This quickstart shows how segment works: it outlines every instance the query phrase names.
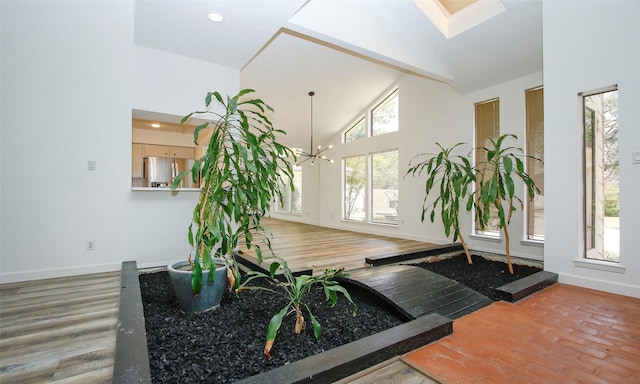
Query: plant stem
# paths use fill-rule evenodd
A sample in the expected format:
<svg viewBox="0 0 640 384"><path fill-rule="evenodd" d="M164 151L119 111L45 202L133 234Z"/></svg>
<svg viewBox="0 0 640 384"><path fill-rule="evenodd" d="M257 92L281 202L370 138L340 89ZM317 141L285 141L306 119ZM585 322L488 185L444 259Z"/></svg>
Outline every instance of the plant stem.
<svg viewBox="0 0 640 384"><path fill-rule="evenodd" d="M203 227L205 224L204 211L205 211L208 200L211 187L212 183L207 183L207 189L204 195L204 199L201 206L199 216L200 221L198 225ZM198 250L197 256L203 257L204 249L205 251L205 246L204 242L199 243L201 244L197 244ZM189 257L189 262L193 268L193 263L191 260L191 254Z"/></svg>
<svg viewBox="0 0 640 384"><path fill-rule="evenodd" d="M514 274L514 271L510 255L510 239L508 229L508 225L510 222L513 210L511 209L513 200L511 197L509 200L509 211L507 219L503 228L505 235L505 245L507 262L510 274ZM500 204L500 202L497 203Z"/></svg>
<svg viewBox="0 0 640 384"><path fill-rule="evenodd" d="M458 233L458 236L463 247L469 264L473 264L471 256L466 244L466 243L461 233Z"/></svg>
<svg viewBox="0 0 640 384"><path fill-rule="evenodd" d="M508 227L506 224L503 228L505 236L505 240L506 254L507 262L510 274L514 274L514 271L513 266L511 261L509 244L510 240L508 231Z"/></svg>
<svg viewBox="0 0 640 384"><path fill-rule="evenodd" d="M304 327L304 316L302 315L302 311L298 308L297 307L295 311L296 315L295 333L299 335Z"/></svg>

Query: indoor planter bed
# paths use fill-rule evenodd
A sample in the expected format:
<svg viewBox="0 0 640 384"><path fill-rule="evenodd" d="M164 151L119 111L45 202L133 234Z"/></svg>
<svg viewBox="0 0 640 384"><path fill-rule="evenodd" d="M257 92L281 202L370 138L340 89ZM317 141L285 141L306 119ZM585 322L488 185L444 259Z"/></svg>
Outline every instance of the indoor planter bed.
<svg viewBox="0 0 640 384"><path fill-rule="evenodd" d="M241 382L262 382L268 379L274 382L303 382L313 376L315 382L332 382L373 365L396 355L400 355L444 336L452 332L451 320L436 315L409 322L377 334L272 370L252 378L245 379ZM124 262L123 269L121 305L116 362L114 373L114 382L150 382L149 365L142 301L139 290L138 273L134 262ZM506 287L505 300L510 295L512 299L518 299L554 282L557 276L548 272L539 272ZM284 328L281 332L289 331Z"/></svg>

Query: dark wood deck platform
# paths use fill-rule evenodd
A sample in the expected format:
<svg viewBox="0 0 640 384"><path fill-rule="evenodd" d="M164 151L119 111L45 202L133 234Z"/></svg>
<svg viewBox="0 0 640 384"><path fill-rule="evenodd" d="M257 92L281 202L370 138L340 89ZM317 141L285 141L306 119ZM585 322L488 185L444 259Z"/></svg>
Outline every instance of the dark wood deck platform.
<svg viewBox="0 0 640 384"><path fill-rule="evenodd" d="M407 265L395 265L391 266L381 266L350 271L350 276L345 281L350 282L365 288L389 303L409 319L414 319L429 314L436 313L449 318L455 319L492 303L493 301L485 296L455 281L421 268Z"/></svg>

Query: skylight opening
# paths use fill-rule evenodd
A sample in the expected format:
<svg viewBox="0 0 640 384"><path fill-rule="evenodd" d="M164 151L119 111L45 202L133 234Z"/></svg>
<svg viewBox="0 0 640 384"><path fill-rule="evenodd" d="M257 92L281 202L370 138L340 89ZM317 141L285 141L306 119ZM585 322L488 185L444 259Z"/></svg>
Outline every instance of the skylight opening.
<svg viewBox="0 0 640 384"><path fill-rule="evenodd" d="M492 18L505 11L507 9L500 0L413 0L418 7L444 35L445 37L449 39L474 27Z"/></svg>

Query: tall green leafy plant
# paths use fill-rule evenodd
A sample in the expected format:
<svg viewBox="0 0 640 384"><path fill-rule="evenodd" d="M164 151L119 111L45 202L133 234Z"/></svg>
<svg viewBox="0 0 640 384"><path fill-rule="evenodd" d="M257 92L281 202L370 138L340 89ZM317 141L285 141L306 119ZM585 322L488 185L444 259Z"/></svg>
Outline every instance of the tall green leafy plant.
<svg viewBox="0 0 640 384"><path fill-rule="evenodd" d="M449 237L453 230L453 242L459 238L467 256L468 262L472 265L472 259L465 241L460 231L459 215L461 207L465 208L465 200L470 196L469 189L470 184L476 179L468 156L452 155L456 148L465 143L459 143L449 148L445 148L437 142L436 144L441 150L436 154L419 154L412 161L406 175L419 176L426 175L425 192L422 207L421 221L424 222L427 213L432 223L435 219L436 212L439 208L439 215L443 224L445 235ZM414 160L425 158L425 159L413 165ZM430 196L436 194L435 200L430 201Z"/></svg>
<svg viewBox="0 0 640 384"><path fill-rule="evenodd" d="M216 269L212 257L222 258L227 265L230 284L234 288L239 285L239 270L233 254L243 238L247 248L254 246L254 237L265 233L260 219L268 210L275 196L281 197L279 187L282 179L289 180L289 186L293 191L293 172L289 159L295 157L292 151L278 141L278 136L286 133L275 128L267 115L274 110L260 99L245 98L254 90L244 88L236 96L223 98L219 92L208 92L205 98L206 110L193 112L181 119L183 124L195 117L206 122L197 126L194 131L194 141L197 145L205 131L209 140L203 156L196 161L191 169L181 172L172 182L171 189L177 188L182 178L190 174L195 183L200 181L200 193L188 230L188 242L195 250L195 257L188 255L192 268L192 289L195 296L202 290L202 269ZM262 259L261 247L255 244L257 256ZM266 236L262 236L269 248L270 244ZM216 273L209 273L210 280L214 279Z"/></svg>
<svg viewBox="0 0 640 384"><path fill-rule="evenodd" d="M523 158L527 157L534 161L542 161L534 157L524 155L522 149L518 147L505 145L505 140L510 139L517 140L517 136L512 134L506 134L495 139L489 137L489 145L477 148L476 149L484 152L486 161L475 165L476 188L473 201L470 200L468 206L473 202L475 206L475 217L482 230L487 226L492 217L492 212L498 215L499 221L498 227L504 232L506 257L510 273L514 273L510 255L510 240L508 228L513 212L519 208L524 210L524 202L517 196L514 179L522 181L526 188L528 200L532 200L540 191L532 178L526 173Z"/></svg>
<svg viewBox="0 0 640 384"><path fill-rule="evenodd" d="M342 294L353 306L353 315L356 315L357 307L346 289L342 286L335 279L349 276L343 270L328 269L320 276L304 275L294 276L284 259L272 255L270 259L274 260L270 265L269 274L256 271L250 271L247 278L238 291L245 289L254 290L265 290L285 297L288 301L283 308L271 318L268 328L264 353L271 360L270 353L283 320L288 314L292 313L296 316L295 333L299 335L305 326L304 309L308 313L313 329L314 336L319 339L322 333L322 326L314 315L309 307L303 300L313 286L319 284L323 286L326 299L334 306L338 303L338 293ZM259 278L265 278L271 281L279 290L249 284L254 280ZM277 279L276 274L278 270L283 270L282 279Z"/></svg>

